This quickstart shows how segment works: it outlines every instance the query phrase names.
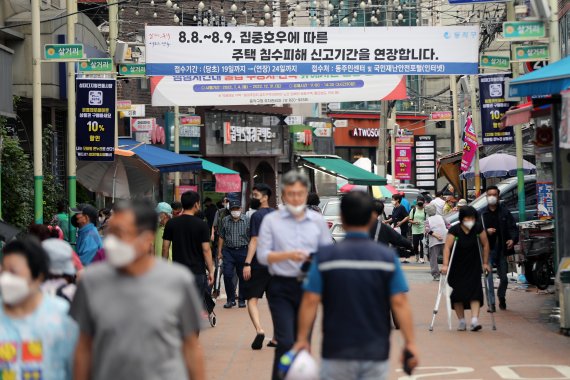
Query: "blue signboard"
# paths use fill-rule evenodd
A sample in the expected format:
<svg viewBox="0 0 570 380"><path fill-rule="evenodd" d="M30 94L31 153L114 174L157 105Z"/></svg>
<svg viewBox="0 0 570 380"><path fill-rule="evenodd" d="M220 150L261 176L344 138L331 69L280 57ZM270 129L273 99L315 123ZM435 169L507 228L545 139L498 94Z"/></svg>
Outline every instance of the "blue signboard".
<svg viewBox="0 0 570 380"><path fill-rule="evenodd" d="M480 75L479 78L481 119L482 141L483 145L489 145L512 144L514 141L513 127L502 128L502 124L501 119L505 113L513 104L505 100L506 95L505 90L505 79L511 77L511 73L497 73L499 74Z"/></svg>
<svg viewBox="0 0 570 380"><path fill-rule="evenodd" d="M112 79L77 79L76 84L76 147L77 159L83 161L114 161L115 139L115 121L116 93L115 88L116 84L116 80Z"/></svg>
<svg viewBox="0 0 570 380"><path fill-rule="evenodd" d="M549 182L539 183L537 181L537 191L538 215L539 219L549 219L553 218L554 209L553 196L553 183Z"/></svg>

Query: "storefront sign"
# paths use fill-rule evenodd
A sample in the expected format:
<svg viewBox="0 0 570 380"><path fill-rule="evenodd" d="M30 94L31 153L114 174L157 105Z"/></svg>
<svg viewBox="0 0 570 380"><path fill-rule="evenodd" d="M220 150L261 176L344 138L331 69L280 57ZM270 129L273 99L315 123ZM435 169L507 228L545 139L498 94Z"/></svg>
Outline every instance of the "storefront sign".
<svg viewBox="0 0 570 380"><path fill-rule="evenodd" d="M309 126L305 125L292 125L288 128L292 134L293 147L293 151L297 152L300 151L312 151L313 147L313 128Z"/></svg>
<svg viewBox="0 0 570 380"><path fill-rule="evenodd" d="M478 141L472 123L472 118L470 115L467 119L464 130L464 135L463 152L460 167L461 172L468 171L475 156L476 152L478 148Z"/></svg>
<svg viewBox="0 0 570 380"><path fill-rule="evenodd" d="M396 138L396 146L414 146L414 136L399 136L397 137Z"/></svg>
<svg viewBox="0 0 570 380"><path fill-rule="evenodd" d="M120 111L123 117L145 117L146 115L146 108L144 104L132 104L129 110Z"/></svg>
<svg viewBox="0 0 570 380"><path fill-rule="evenodd" d="M538 206L537 210L539 219L552 219L554 215L553 189L553 183L551 182L541 183L537 182L537 200Z"/></svg>
<svg viewBox="0 0 570 380"><path fill-rule="evenodd" d="M291 116L287 116L284 121L288 125L300 125L304 123L304 116L297 116L289 115Z"/></svg>
<svg viewBox="0 0 570 380"><path fill-rule="evenodd" d="M113 79L76 79L76 145L77 159L85 161L114 161L115 139L115 89L116 81Z"/></svg>
<svg viewBox="0 0 570 380"><path fill-rule="evenodd" d="M286 75L264 74L251 76L237 75L186 75L151 77L152 106L177 106L193 105L197 106L218 105L273 104L312 103L324 103L332 101L369 101L382 99L391 100L405 99L407 97L405 83L402 76L396 75L373 76L369 75ZM299 124L296 122L287 124Z"/></svg>
<svg viewBox="0 0 570 380"><path fill-rule="evenodd" d="M412 180L412 148L409 146L400 146L396 145L395 150L395 178L401 180Z"/></svg>
<svg viewBox="0 0 570 380"><path fill-rule="evenodd" d="M177 187L178 198L178 200L180 196L186 192L191 191L197 192L198 190L198 186L196 185L181 185Z"/></svg>
<svg viewBox="0 0 570 380"><path fill-rule="evenodd" d="M144 64L120 64L119 67L118 74L121 76L134 76L136 77L145 76L146 70L146 65Z"/></svg>
<svg viewBox="0 0 570 380"><path fill-rule="evenodd" d="M354 137L361 137L378 139L379 137L377 128L354 128L351 132L351 136Z"/></svg>
<svg viewBox="0 0 570 380"><path fill-rule="evenodd" d="M414 158L415 164L415 176L416 186L420 187L427 190L432 190L437 188L437 180L435 167L436 159L436 135L420 135L414 136L415 154Z"/></svg>
<svg viewBox="0 0 570 380"><path fill-rule="evenodd" d="M320 137L332 137L332 125L331 123L316 121L311 121L307 123L307 124L313 128L313 132L315 136Z"/></svg>
<svg viewBox="0 0 570 380"><path fill-rule="evenodd" d="M110 73L115 71L112 60L111 58L92 58L85 61L78 63L78 73L85 73L89 74L90 73L94 74L105 73Z"/></svg>
<svg viewBox="0 0 570 380"><path fill-rule="evenodd" d="M152 132L156 125L156 119L154 118L139 119L133 118L131 121L131 129L134 139L139 142L150 144L152 141Z"/></svg>
<svg viewBox="0 0 570 380"><path fill-rule="evenodd" d="M338 128L344 128L348 127L348 120L346 119L338 119L333 122L334 126Z"/></svg>
<svg viewBox="0 0 570 380"><path fill-rule="evenodd" d="M335 28L317 29L309 27L280 27L264 28L240 27L221 29L214 27L146 26L145 32L147 76L170 75L275 75L372 74L429 75L478 74L479 28L474 26L419 27L410 28L390 27L364 28ZM343 87L343 82L334 85Z"/></svg>
<svg viewBox="0 0 570 380"><path fill-rule="evenodd" d="M44 46L45 60L78 60L83 58L84 53L82 44L47 44Z"/></svg>
<svg viewBox="0 0 570 380"><path fill-rule="evenodd" d="M570 149L570 89L561 93L562 97L562 102L561 119L559 132L560 140L559 147L565 149Z"/></svg>
<svg viewBox="0 0 570 380"><path fill-rule="evenodd" d="M506 70L510 68L510 58L502 56L496 56L482 55L480 61L480 67L485 68L504 69Z"/></svg>
<svg viewBox="0 0 570 380"><path fill-rule="evenodd" d="M438 111L436 112L432 112L431 115L431 119L434 120L442 121L445 120L452 120L452 118L453 116L451 111Z"/></svg>
<svg viewBox="0 0 570 380"><path fill-rule="evenodd" d="M132 104L131 100L117 100L117 110L119 111L123 111L130 110L132 105Z"/></svg>
<svg viewBox="0 0 570 380"><path fill-rule="evenodd" d="M533 39L545 37L545 26L544 22L540 21L513 21L509 22L503 22L503 38L514 41L524 41L529 39Z"/></svg>
<svg viewBox="0 0 570 380"><path fill-rule="evenodd" d="M548 45L532 45L530 46L519 46L515 48L515 60L523 62L529 62L541 60L548 60L549 56L549 52Z"/></svg>
<svg viewBox="0 0 570 380"><path fill-rule="evenodd" d="M480 101L481 117L482 145L512 144L514 141L513 127L502 128L502 124L501 119L505 113L511 107L512 103L506 101L505 80L512 77L510 73L497 73L499 74L479 75L479 82Z"/></svg>
<svg viewBox="0 0 570 380"><path fill-rule="evenodd" d="M242 190L241 183L241 179L239 174L215 174L216 183L215 187L215 191L221 193L241 192Z"/></svg>
<svg viewBox="0 0 570 380"><path fill-rule="evenodd" d="M224 144L230 144L233 142L270 142L273 137L273 133L269 127L249 127L233 126L227 121L224 125Z"/></svg>
<svg viewBox="0 0 570 380"><path fill-rule="evenodd" d="M201 116L197 115L185 115L180 117L180 125L192 125L197 126L201 125Z"/></svg>

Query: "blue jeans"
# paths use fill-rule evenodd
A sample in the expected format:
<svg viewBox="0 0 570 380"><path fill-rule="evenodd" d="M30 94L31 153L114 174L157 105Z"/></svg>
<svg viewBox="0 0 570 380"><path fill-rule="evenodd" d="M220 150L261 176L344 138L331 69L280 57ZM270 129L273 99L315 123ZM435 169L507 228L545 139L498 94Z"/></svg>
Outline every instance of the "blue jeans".
<svg viewBox="0 0 570 380"><path fill-rule="evenodd" d="M323 380L384 380L388 379L389 361L374 361L352 360L322 359L321 368L321 373L320 378Z"/></svg>
<svg viewBox="0 0 570 380"><path fill-rule="evenodd" d="M494 250L490 252L490 262L491 266L496 265L497 269L497 274L500 279L500 284L497 290L497 296L500 298L506 298L506 291L508 287L508 276L507 278L508 265L507 258L502 254L498 254ZM493 275L494 274L490 273L487 279L488 283L488 298L489 296L488 305L494 305L496 301L494 287Z"/></svg>
<svg viewBox="0 0 570 380"><path fill-rule="evenodd" d="M238 279L238 285L239 293L238 297L240 302L245 302L245 297L243 289L244 280L243 277L243 269L245 261L247 257L247 246L237 249L223 248L222 252L223 256L223 267L224 283L228 302L235 302L236 287L233 281L234 273L237 273Z"/></svg>

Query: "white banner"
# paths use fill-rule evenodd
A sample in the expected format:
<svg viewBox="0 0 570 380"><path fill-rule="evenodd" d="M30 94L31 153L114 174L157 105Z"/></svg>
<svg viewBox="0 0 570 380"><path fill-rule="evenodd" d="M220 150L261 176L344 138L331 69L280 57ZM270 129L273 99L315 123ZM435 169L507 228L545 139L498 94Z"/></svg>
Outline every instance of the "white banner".
<svg viewBox="0 0 570 380"><path fill-rule="evenodd" d="M242 76L220 75L196 75L192 76L175 76L151 77L152 106L189 106L268 104L285 104L318 103L353 101L394 100L407 99L405 81L402 76L394 75L375 76L371 75L318 75L310 76L272 75Z"/></svg>
<svg viewBox="0 0 570 380"><path fill-rule="evenodd" d="M146 60L146 74L150 76L172 75L283 75L334 74L410 74L427 75L478 74L479 27L475 26L425 27L323 28L300 27L274 28L240 27L234 28L162 26L145 26Z"/></svg>

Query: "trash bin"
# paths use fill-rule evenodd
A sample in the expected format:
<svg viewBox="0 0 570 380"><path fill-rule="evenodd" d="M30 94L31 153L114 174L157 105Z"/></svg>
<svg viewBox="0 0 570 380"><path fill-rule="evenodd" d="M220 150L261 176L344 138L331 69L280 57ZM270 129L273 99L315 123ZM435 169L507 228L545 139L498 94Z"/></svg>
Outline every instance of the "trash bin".
<svg viewBox="0 0 570 380"><path fill-rule="evenodd" d="M560 299L560 309L561 313L560 324L561 329L570 330L570 269L566 269L559 272L560 280L560 291L559 295Z"/></svg>

